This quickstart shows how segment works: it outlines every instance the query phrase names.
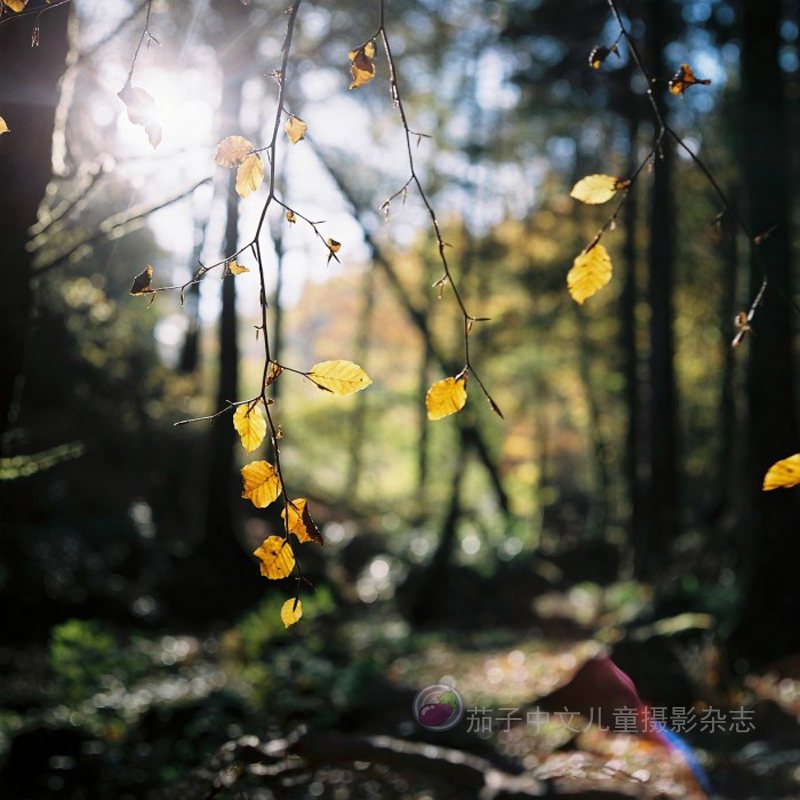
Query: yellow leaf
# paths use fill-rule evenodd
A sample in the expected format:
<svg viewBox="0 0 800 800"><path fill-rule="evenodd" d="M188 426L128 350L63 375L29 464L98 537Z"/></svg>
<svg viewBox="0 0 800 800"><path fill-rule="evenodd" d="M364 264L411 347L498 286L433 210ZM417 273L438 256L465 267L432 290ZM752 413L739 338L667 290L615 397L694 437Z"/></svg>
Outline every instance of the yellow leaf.
<svg viewBox="0 0 800 800"><path fill-rule="evenodd" d="M598 174L593 174L585 177L576 183L570 193L571 197L587 204L603 204L613 197L616 191L627 186L628 182L613 176Z"/></svg>
<svg viewBox="0 0 800 800"><path fill-rule="evenodd" d="M226 168L232 168L243 162L253 148L252 144L242 136L234 135L227 137L220 142L217 149L215 157L215 163Z"/></svg>
<svg viewBox="0 0 800 800"><path fill-rule="evenodd" d="M787 458L780 460L771 466L764 477L763 486L763 491L769 491L778 488L790 488L800 484L800 452Z"/></svg>
<svg viewBox="0 0 800 800"><path fill-rule="evenodd" d="M28 0L3 0L4 3L8 8L17 13L22 12L27 4Z"/></svg>
<svg viewBox="0 0 800 800"><path fill-rule="evenodd" d="M243 199L259 188L263 180L263 162L258 154L252 153L246 157L239 167L237 174L236 191Z"/></svg>
<svg viewBox="0 0 800 800"><path fill-rule="evenodd" d="M228 263L226 268L226 272L233 275L238 275L250 272L249 268L245 267L241 265L234 259Z"/></svg>
<svg viewBox="0 0 800 800"><path fill-rule="evenodd" d="M676 74L671 79L668 84L670 92L677 95L683 95L688 88L694 85L710 85L712 80L706 79L697 79L692 69L688 64L684 63Z"/></svg>
<svg viewBox="0 0 800 800"><path fill-rule="evenodd" d="M291 223L295 223L297 219L295 212L292 210L287 210L285 216L287 222Z"/></svg>
<svg viewBox="0 0 800 800"><path fill-rule="evenodd" d="M272 580L281 579L290 575L295 565L295 558L291 547L287 540L279 536L269 536L254 553L261 561L260 570L262 575Z"/></svg>
<svg viewBox="0 0 800 800"><path fill-rule="evenodd" d="M466 382L466 375L455 377L449 377L433 384L427 392L426 401L428 416L429 420L438 420L455 413L463 408L467 399Z"/></svg>
<svg viewBox="0 0 800 800"><path fill-rule="evenodd" d="M286 628L287 628L299 621L303 617L302 604L299 598L286 600L281 609L280 616Z"/></svg>
<svg viewBox="0 0 800 800"><path fill-rule="evenodd" d="M1 116L0 119L0 134L6 133L10 131L5 121Z"/></svg>
<svg viewBox="0 0 800 800"><path fill-rule="evenodd" d="M132 286L130 290L130 294L135 296L147 294L151 292L151 283L153 272L153 267L149 264L146 269L137 275L134 279Z"/></svg>
<svg viewBox="0 0 800 800"><path fill-rule="evenodd" d="M349 88L351 89L360 87L370 82L375 77L375 66L373 60L375 49L373 42L369 42L361 48L348 52L349 57L351 61L351 72L352 80Z"/></svg>
<svg viewBox="0 0 800 800"><path fill-rule="evenodd" d="M325 544L323 538L312 519L307 508L307 500L304 498L298 498L288 504L289 515L288 518L288 528L290 532L295 534L298 539L301 543L308 542L312 542L321 545ZM283 510L281 517L286 519L286 509Z"/></svg>
<svg viewBox="0 0 800 800"><path fill-rule="evenodd" d="M583 252L574 259L574 264L567 277L568 289L573 299L580 304L593 295L609 283L612 276L612 264L609 254L603 245L597 244L589 250Z"/></svg>
<svg viewBox="0 0 800 800"><path fill-rule="evenodd" d="M341 248L341 243L331 238L327 238L327 244L331 253L337 253Z"/></svg>
<svg viewBox="0 0 800 800"><path fill-rule="evenodd" d="M316 363L307 374L307 377L319 387L339 396L347 395L361 390L370 385L372 381L361 367L354 363L346 360L335 360Z"/></svg>
<svg viewBox="0 0 800 800"><path fill-rule="evenodd" d="M308 126L300 119L292 115L289 118L286 123L285 130L290 140L293 144L296 144L305 137Z"/></svg>
<svg viewBox="0 0 800 800"><path fill-rule="evenodd" d="M243 446L247 452L253 452L261 443L266 435L267 424L260 407L256 405L250 408L246 404L237 407L233 417L233 424L240 437Z"/></svg>
<svg viewBox="0 0 800 800"><path fill-rule="evenodd" d="M277 499L282 490L280 478L271 464L266 461L254 461L240 469L244 481L242 498L249 499L258 508L265 508Z"/></svg>

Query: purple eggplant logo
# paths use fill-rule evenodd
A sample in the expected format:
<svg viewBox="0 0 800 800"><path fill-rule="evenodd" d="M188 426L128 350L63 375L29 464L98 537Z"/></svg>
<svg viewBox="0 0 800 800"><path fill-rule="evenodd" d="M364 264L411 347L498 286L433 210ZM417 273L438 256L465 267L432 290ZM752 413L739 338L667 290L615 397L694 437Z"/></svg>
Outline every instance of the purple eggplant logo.
<svg viewBox="0 0 800 800"><path fill-rule="evenodd" d="M445 684L434 684L425 687L416 694L412 706L412 710L415 718L422 726L432 731L443 731L450 730L461 721L465 712L465 705L459 692L452 687Z"/></svg>

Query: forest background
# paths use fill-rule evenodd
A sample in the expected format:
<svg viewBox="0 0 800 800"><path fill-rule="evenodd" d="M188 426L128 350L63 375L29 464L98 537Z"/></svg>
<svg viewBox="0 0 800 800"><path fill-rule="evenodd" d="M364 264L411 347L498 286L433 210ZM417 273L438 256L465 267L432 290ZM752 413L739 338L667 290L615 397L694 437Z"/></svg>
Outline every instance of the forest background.
<svg viewBox="0 0 800 800"><path fill-rule="evenodd" d="M0 136L0 331L1 675L0 743L7 796L177 796L190 785L203 797L232 763L239 770L227 796L351 792L415 797L403 769L439 797L453 787L443 751L425 767L363 749L372 733L456 748L499 769L583 791L587 769L592 792L656 791L686 778L631 742L619 774L608 777L602 743L580 741L593 760L550 730L429 735L410 718L411 697L426 683L453 681L472 706L526 706L567 680L595 644L607 647L653 705L755 709L755 731L689 737L723 796L795 797L800 778L788 754L799 750L800 489L761 490L768 466L798 451L796 274L800 9L797 2L654 0L623 4L622 18L652 78L652 94L671 131L652 154L659 131L642 77L608 2L391 0L384 11L418 175L439 222L453 279L473 316L469 359L505 418L495 413L472 378L465 409L442 421L429 421L424 398L430 385L463 369L464 319L446 282L430 217L410 178L402 124L391 95L389 65L378 40L374 79L351 90L350 52L376 35L380 3L301 3L284 82L278 79L288 15L283 3L192 0L147 3L33 0L19 13L6 1L0 21L0 113L10 130ZM217 143L233 133L268 147L281 84L285 109L309 127L295 145L282 132L272 150L278 195L299 218L274 205L261 236L273 359L300 367L343 357L364 366L374 384L347 398L332 397L288 371L270 386L286 486L308 501L326 544L298 548L304 618L287 631L277 615L297 583L265 581L250 553L281 526L280 508L257 509L239 498L244 455L229 416L175 426L261 392L263 357L259 278L253 252L240 255L247 274L210 273L185 291L131 297L132 279L153 264L153 286L180 285L251 240L267 189L241 201L233 173L214 164ZM566 275L617 205L586 206L569 197L576 180L594 173L635 178L603 240L615 266L610 285L578 306L567 291ZM154 97L161 140L155 149L117 94L131 81ZM289 752L299 734L304 767L259 774L277 741ZM671 93L669 81L684 62L710 83ZM594 69L589 55L620 42Z"/></svg>

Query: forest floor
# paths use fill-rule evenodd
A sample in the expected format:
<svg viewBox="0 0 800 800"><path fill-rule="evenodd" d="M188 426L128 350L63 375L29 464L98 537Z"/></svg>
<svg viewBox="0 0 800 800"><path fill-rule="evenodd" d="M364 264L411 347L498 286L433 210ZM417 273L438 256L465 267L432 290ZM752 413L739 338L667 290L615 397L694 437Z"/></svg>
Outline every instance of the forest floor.
<svg viewBox="0 0 800 800"><path fill-rule="evenodd" d="M536 624L523 628L461 620L412 629L395 597L369 603L344 601L322 588L305 600L304 622L285 632L277 614L282 598L271 597L233 626L206 634L123 629L97 620L70 620L54 629L46 646L0 647L0 748L4 762L0 778L0 798L149 798L393 797L428 798L569 796L578 797L792 798L800 796L800 659L788 659L767 672L734 680L725 676L723 655L704 615L682 615L661 626L629 626L648 600L648 588L632 583L605 586L585 583L542 592L532 601ZM538 701L569 682L585 660L605 652L634 677L641 695L656 707L693 707L699 722L684 738L711 784L703 790L684 758L639 737L605 732L564 716L530 723ZM412 700L421 687L439 683L456 685L467 707L461 723L447 732L427 732L412 716ZM729 720L734 709L748 709L747 724L701 731L700 717L716 709Z"/></svg>

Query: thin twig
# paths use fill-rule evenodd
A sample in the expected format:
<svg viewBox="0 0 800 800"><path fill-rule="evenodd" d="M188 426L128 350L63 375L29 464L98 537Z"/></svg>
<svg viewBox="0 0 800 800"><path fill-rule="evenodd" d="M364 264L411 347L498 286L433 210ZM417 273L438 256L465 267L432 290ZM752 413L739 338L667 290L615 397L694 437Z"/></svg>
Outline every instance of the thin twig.
<svg viewBox="0 0 800 800"><path fill-rule="evenodd" d="M623 19L619 6L619 0L606 0L620 30L617 43L622 37L628 45L634 64L646 82L647 88L646 93L657 127L654 147L629 179L626 191L612 215L590 244L587 250L596 245L606 230L612 226L622 206L626 202L629 190L645 165L658 151L665 136L669 135L706 177L723 205L723 211L731 214L748 241L754 261L763 278L761 285L752 302L746 315L747 324L753 319L768 287L773 286L780 296L791 306L795 313L800 314L800 308L784 288L770 279L759 249L760 237L754 234L734 203L730 201L706 163L688 146L684 140L667 122L659 106L652 89L655 79L651 76ZM733 342L734 347L740 344L745 333L750 330L749 325L739 330Z"/></svg>
<svg viewBox="0 0 800 800"><path fill-rule="evenodd" d="M393 199L402 194L404 196L408 187L413 183L429 215L437 243L439 257L444 275L433 285L442 292L445 286L449 283L463 318L463 327L465 362L463 373L465 377L471 374L475 378L491 407L502 418L502 413L475 370L470 358L469 338L474 322L486 320L470 314L454 277L446 256L447 243L444 241L436 214L416 170L412 144L412 139L421 135L412 130L409 124L398 83L397 70L386 27L385 0L379 0L379 26L374 38L381 40L388 61L390 89L393 102L397 109L404 132L410 177L401 188L390 197L383 205L385 212Z"/></svg>

